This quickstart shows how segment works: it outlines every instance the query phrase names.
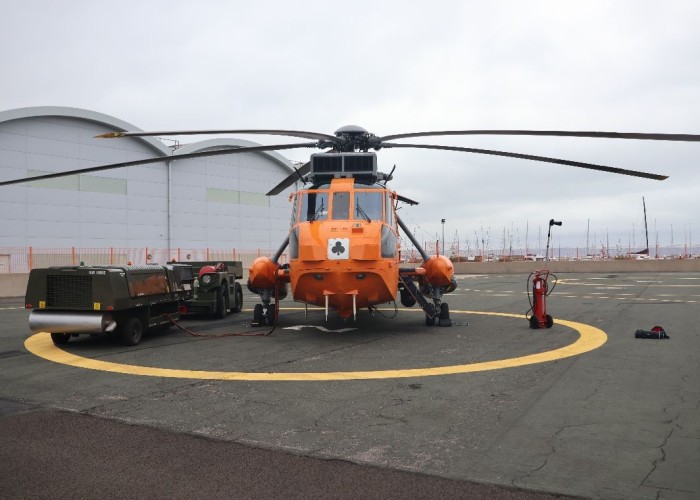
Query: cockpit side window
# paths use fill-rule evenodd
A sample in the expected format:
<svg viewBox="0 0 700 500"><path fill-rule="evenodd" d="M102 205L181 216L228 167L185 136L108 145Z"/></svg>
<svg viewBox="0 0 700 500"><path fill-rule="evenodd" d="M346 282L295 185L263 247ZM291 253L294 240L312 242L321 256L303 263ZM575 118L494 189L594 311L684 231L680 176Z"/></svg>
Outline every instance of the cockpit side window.
<svg viewBox="0 0 700 500"><path fill-rule="evenodd" d="M390 227L394 228L394 218L393 199L391 193L387 191L386 196L386 204L385 206L386 222Z"/></svg>
<svg viewBox="0 0 700 500"><path fill-rule="evenodd" d="M291 218L291 222L290 227L294 227L297 221L298 207L298 197L297 195L293 195L293 205Z"/></svg>

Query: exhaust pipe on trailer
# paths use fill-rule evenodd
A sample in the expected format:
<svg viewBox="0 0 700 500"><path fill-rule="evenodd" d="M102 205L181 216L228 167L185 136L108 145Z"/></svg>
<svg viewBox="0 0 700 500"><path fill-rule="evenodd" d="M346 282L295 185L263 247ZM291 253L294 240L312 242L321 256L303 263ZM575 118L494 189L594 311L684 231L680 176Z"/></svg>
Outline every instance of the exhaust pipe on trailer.
<svg viewBox="0 0 700 500"><path fill-rule="evenodd" d="M32 333L44 332L57 333L96 333L113 332L117 325L110 313L93 312L75 313L77 312L34 310L30 313L29 322L29 326Z"/></svg>

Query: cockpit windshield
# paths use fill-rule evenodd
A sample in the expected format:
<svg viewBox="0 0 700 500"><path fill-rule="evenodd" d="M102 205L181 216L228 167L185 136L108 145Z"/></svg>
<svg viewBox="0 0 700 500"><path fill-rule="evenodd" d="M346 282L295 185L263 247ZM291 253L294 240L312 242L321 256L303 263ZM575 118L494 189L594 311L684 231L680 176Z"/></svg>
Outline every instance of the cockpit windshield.
<svg viewBox="0 0 700 500"><path fill-rule="evenodd" d="M383 192L380 191L372 192L355 191L354 216L354 220L383 221L382 207L384 201Z"/></svg>
<svg viewBox="0 0 700 500"><path fill-rule="evenodd" d="M299 220L301 222L310 221L326 220L328 216L328 192L306 192L302 195L300 215Z"/></svg>

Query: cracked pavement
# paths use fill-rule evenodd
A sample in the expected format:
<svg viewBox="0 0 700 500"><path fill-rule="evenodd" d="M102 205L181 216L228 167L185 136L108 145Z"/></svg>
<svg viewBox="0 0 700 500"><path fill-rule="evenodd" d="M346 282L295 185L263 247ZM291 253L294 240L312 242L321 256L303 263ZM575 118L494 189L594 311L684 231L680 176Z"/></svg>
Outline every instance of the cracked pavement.
<svg viewBox="0 0 700 500"><path fill-rule="evenodd" d="M524 490L598 498L700 498L700 331L698 327L700 273L634 274L616 276L567 274L548 300L548 312L558 318L589 324L607 332L608 342L594 351L561 360L513 368L456 375L361 381L299 382L242 382L130 376L59 365L27 353L22 344L28 335L27 312L20 308L0 310L0 377L0 398L91 415L142 426L326 459L336 459L453 479L516 487ZM77 355L130 364L188 369L268 372L378 370L450 365L521 356L571 344L578 334L556 323L551 330L529 330L527 320L453 313L453 328L425 327L421 312L400 310L396 320L361 312L357 322L324 321L322 312L281 311L280 323L271 337L192 338L177 330L149 335L139 347L130 349L103 338L71 341L65 349ZM460 276L456 293L448 299L451 309L519 313L528 308L524 275ZM189 328L213 333L247 328L250 311L219 321L198 318L184 323ZM671 338L663 341L634 338L635 329L646 329L662 324ZM358 330L341 333L283 329L300 324L318 324L334 330L354 325ZM246 295L245 308L252 307L253 297ZM286 299L281 308L296 305Z"/></svg>

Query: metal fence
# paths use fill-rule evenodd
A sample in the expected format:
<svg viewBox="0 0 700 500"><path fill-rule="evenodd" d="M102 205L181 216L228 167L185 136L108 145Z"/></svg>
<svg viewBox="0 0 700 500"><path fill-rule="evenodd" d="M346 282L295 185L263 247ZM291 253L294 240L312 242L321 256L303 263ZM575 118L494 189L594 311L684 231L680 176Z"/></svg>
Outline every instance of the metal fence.
<svg viewBox="0 0 700 500"><path fill-rule="evenodd" d="M54 266L101 265L133 265L162 264L169 262L235 260L242 261L246 270L258 256L272 256L277 249L242 249L176 248L171 250L159 248L78 248L0 247L0 274L27 273L34 268L43 268ZM598 260L650 258L677 259L700 258L700 247L658 247L650 249L650 256L643 256L618 250L615 254L601 251L595 253L576 248L566 248L550 249L550 258L556 260ZM524 254L507 250L482 253L461 251L457 253L453 247L450 256L454 261L501 261L524 260L544 260L544 256L539 254ZM401 259L413 262L421 261L419 253L410 245L404 245ZM285 253L279 259L280 264L285 264L289 256ZM430 255L438 249L425 246Z"/></svg>
<svg viewBox="0 0 700 500"><path fill-rule="evenodd" d="M101 265L133 265L162 264L173 261L181 262L198 261L238 260L243 262L243 266L246 270L258 256L272 256L276 250L262 249L196 249L178 248L169 250L158 248L81 248L77 247L65 248L40 248L36 247L8 248L0 247L0 274L19 273L27 273L36 268L44 268L52 266ZM282 264L287 263L287 255L283 254L278 261Z"/></svg>

